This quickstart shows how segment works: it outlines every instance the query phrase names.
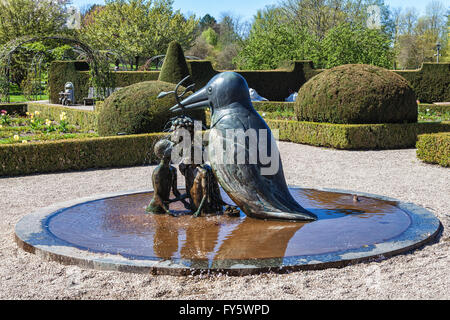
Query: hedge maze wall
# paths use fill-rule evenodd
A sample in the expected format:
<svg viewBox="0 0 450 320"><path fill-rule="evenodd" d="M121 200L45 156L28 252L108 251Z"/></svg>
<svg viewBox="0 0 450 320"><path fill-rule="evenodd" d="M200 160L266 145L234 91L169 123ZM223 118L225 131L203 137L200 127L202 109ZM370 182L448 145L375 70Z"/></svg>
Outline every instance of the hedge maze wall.
<svg viewBox="0 0 450 320"><path fill-rule="evenodd" d="M324 70L314 68L312 61L294 61L289 70L237 71L247 80L249 87L253 88L262 96L272 101L283 101L289 94L288 89L296 91L308 80ZM414 89L418 98L421 102L428 103L443 101L450 101L450 63L424 63L421 69L415 70L395 70L393 71L404 77ZM74 82L75 88L75 95L78 102L88 96L89 82L89 75L87 63L78 61L54 61L51 66L49 73L50 95L50 101L54 103L58 102L58 93L64 89L64 84L68 81ZM203 87L214 75L220 72L214 69L209 61L192 60L187 62L193 80L196 84L196 89ZM140 82L159 79L159 71L120 71L114 73L116 87L123 87Z"/></svg>
<svg viewBox="0 0 450 320"><path fill-rule="evenodd" d="M415 70L406 70L402 71L398 70L393 71L402 76L407 80L414 90L420 102L426 103L450 101L450 63L424 63L421 69Z"/></svg>

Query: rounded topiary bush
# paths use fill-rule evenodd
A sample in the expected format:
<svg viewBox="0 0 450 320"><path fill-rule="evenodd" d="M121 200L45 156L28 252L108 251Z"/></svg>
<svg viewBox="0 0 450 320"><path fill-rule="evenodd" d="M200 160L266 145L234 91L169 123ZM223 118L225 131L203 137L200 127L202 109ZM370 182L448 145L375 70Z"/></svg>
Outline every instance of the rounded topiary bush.
<svg viewBox="0 0 450 320"><path fill-rule="evenodd" d="M348 124L393 123L417 122L418 110L415 93L404 78L389 70L369 65L354 64L340 66L326 70L313 77L300 88L297 99L294 105L296 116L299 121L306 121Z"/></svg>
<svg viewBox="0 0 450 320"><path fill-rule="evenodd" d="M167 96L161 99L157 99L158 93L172 91L175 89L175 84L159 81L147 81L128 86L117 91L106 99L99 111L98 120L98 131L99 135L106 136L121 134L135 134L157 132L163 131L165 125L169 119L177 115L168 110L177 103L173 95ZM195 119L204 121L205 113L201 110L188 115ZM179 93L183 92L185 88L179 87Z"/></svg>

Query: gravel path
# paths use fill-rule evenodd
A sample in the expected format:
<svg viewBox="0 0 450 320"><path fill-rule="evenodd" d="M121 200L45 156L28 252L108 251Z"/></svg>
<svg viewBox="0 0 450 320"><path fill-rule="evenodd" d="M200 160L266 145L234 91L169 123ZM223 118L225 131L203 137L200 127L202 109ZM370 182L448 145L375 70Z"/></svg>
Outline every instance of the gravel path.
<svg viewBox="0 0 450 320"><path fill-rule="evenodd" d="M13 239L14 227L20 218L38 208L67 200L102 193L149 188L152 166L41 175L0 179L1 194L0 245L0 299L450 299L450 209L450 169L422 163L416 159L415 149L383 151L341 151L287 143L279 143L285 172L289 184L315 188L337 188L372 193L396 198L428 208L438 216L444 226L444 231L438 242L413 252L381 261L354 265L339 269L297 272L285 275L265 274L256 276L236 277L179 277L130 274L108 271L97 271L45 261L38 257L18 249Z"/></svg>

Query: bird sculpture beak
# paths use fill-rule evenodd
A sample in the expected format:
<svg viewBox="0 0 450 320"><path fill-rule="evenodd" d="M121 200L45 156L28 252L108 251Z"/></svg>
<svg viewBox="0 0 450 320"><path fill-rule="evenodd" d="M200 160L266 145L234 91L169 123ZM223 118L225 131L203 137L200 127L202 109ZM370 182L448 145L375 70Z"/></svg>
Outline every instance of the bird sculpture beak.
<svg viewBox="0 0 450 320"><path fill-rule="evenodd" d="M206 88L202 88L202 89L191 95L176 105L171 108L170 111L174 112L178 112L182 110L183 109L192 109L205 108L209 107L209 102L207 89Z"/></svg>

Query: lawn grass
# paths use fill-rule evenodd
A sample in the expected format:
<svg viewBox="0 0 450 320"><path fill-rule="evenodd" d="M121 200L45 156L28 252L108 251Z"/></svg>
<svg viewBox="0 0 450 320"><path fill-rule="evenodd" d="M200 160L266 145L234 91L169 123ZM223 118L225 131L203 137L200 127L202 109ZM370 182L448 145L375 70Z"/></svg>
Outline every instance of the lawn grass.
<svg viewBox="0 0 450 320"><path fill-rule="evenodd" d="M30 101L23 95L10 95L9 98L11 103L21 102L25 102ZM39 95L38 97L37 95L37 100L48 100L49 98L49 96L47 95Z"/></svg>
<svg viewBox="0 0 450 320"><path fill-rule="evenodd" d="M450 106L443 106L427 104L420 104L418 108L418 122L435 122L450 121ZM258 110L258 112L264 119L279 120L296 120L295 114L292 110L288 109L280 108L268 111Z"/></svg>

